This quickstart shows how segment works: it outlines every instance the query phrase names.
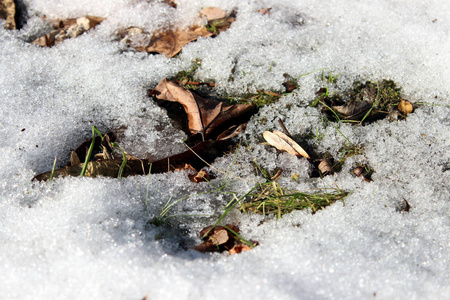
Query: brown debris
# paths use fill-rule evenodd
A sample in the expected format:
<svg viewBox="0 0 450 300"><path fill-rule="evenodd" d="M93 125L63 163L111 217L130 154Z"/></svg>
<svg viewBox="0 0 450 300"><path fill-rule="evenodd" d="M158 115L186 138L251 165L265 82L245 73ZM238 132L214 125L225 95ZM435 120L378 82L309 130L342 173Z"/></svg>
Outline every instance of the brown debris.
<svg viewBox="0 0 450 300"><path fill-rule="evenodd" d="M190 30L170 31L164 32L152 38L148 46L136 48L137 51L144 51L150 53L156 53L163 54L170 58L173 57L181 51L184 46L200 37L208 37L212 35L205 27L198 27Z"/></svg>
<svg viewBox="0 0 450 300"><path fill-rule="evenodd" d="M51 47L56 45L67 39L76 37L93 28L102 22L105 18L94 16L86 16L75 19L57 20L52 20L51 22L54 28L53 31L38 38L32 43L42 47Z"/></svg>
<svg viewBox="0 0 450 300"><path fill-rule="evenodd" d="M149 93L154 95L157 99L180 103L183 107L188 117L188 125L190 134L194 135L200 133L205 138L209 136L216 129L220 127L229 121L242 115L249 111L252 107L251 105L236 104L232 105L217 101L201 97L179 85L174 82L164 79Z"/></svg>
<svg viewBox="0 0 450 300"><path fill-rule="evenodd" d="M193 174L189 175L188 176L191 181L197 183L201 182L210 181L211 179L208 173L204 170L200 170L197 174Z"/></svg>
<svg viewBox="0 0 450 300"><path fill-rule="evenodd" d="M15 18L16 16L16 8L15 4L13 0L1 0L0 3L0 18L6 20L6 24L4 28L12 30L17 29Z"/></svg>
<svg viewBox="0 0 450 300"><path fill-rule="evenodd" d="M319 171L325 176L333 173L333 166L332 159L330 159L332 158L322 159L318 166Z"/></svg>
<svg viewBox="0 0 450 300"><path fill-rule="evenodd" d="M362 181L370 182L372 181L371 176L373 172L374 171L364 165L360 166L357 166L353 171L353 173L358 177L360 177L364 180Z"/></svg>
<svg viewBox="0 0 450 300"><path fill-rule="evenodd" d="M227 30L234 21L233 12L228 17L225 12L219 8L215 7L207 7L200 12L200 18L205 17L207 20L207 24L203 26L194 26L182 29L170 29L166 31L153 34L148 33L139 28L133 27L127 29L120 33L123 42L137 51L141 51L149 53L156 53L163 54L170 58L173 57L179 53L185 45L196 40L200 37L209 37L217 35L221 32Z"/></svg>
<svg viewBox="0 0 450 300"><path fill-rule="evenodd" d="M195 246L194 249L201 252L219 252L228 251L230 255L239 253L250 250L259 243L253 241L247 242L242 241L240 237L235 234L239 232L239 227L234 224L228 224L224 226L209 226L205 228L200 232L200 237L205 241ZM252 244L253 246L248 245L248 243Z"/></svg>
<svg viewBox="0 0 450 300"><path fill-rule="evenodd" d="M270 15L270 12L272 8L271 7L269 8L263 8L258 10L258 14L259 13L263 15Z"/></svg>

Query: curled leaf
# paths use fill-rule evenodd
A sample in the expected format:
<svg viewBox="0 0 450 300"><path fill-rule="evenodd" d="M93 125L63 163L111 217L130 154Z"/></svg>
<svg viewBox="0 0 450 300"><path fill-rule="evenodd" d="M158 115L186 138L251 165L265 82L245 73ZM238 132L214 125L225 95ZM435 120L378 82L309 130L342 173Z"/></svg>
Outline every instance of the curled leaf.
<svg viewBox="0 0 450 300"><path fill-rule="evenodd" d="M164 79L150 92L155 95L157 99L180 103L183 107L188 117L188 124L189 130L192 135L199 133L205 138L211 134L216 129L249 111L252 107L251 105L237 104L232 105L214 100L203 98L179 85L171 81Z"/></svg>
<svg viewBox="0 0 450 300"><path fill-rule="evenodd" d="M281 151L285 151L293 155L297 156L301 156L305 157L309 159L310 157L305 150L292 139L282 132L276 129L274 132L265 131L263 134L264 139L272 146L276 148Z"/></svg>
<svg viewBox="0 0 450 300"><path fill-rule="evenodd" d="M319 163L318 167L320 171L324 176L333 173L333 166L332 159L330 158L326 159L324 159Z"/></svg>

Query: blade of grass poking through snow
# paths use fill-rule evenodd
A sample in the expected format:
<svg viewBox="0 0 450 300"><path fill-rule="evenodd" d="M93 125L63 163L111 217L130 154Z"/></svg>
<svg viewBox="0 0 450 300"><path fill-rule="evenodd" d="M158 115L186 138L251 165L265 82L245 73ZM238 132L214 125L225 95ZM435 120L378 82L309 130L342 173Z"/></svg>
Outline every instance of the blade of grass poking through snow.
<svg viewBox="0 0 450 300"><path fill-rule="evenodd" d="M115 143L111 143L111 145L117 148L122 152L123 160L121 165L119 169L118 176L119 179L123 178L122 177L123 171L127 163L127 160L125 152L119 145Z"/></svg>
<svg viewBox="0 0 450 300"><path fill-rule="evenodd" d="M53 178L56 166L57 158L58 157L55 157L53 165L49 179L50 182Z"/></svg>
<svg viewBox="0 0 450 300"><path fill-rule="evenodd" d="M150 176L152 167L152 163L150 163L148 177L147 181L146 198L145 205L145 209L147 209L148 205L148 200L149 190Z"/></svg>
<svg viewBox="0 0 450 300"><path fill-rule="evenodd" d="M255 246L254 244L244 238L239 234L235 231L229 227L225 225L223 227L229 231L234 235L243 243L251 247L252 248L256 247Z"/></svg>
<svg viewBox="0 0 450 300"><path fill-rule="evenodd" d="M377 104L378 106L378 102L382 99L379 99L380 89L378 81L377 83L377 93L376 97L372 106L362 119L361 119L360 123L361 125L364 121L369 115L372 111Z"/></svg>
<svg viewBox="0 0 450 300"><path fill-rule="evenodd" d="M300 75L296 77L293 78L296 79L297 79L311 74L319 71L322 71L329 68L320 68L322 69L317 69L313 71L303 74Z"/></svg>
<svg viewBox="0 0 450 300"><path fill-rule="evenodd" d="M92 141L90 145L89 149L84 161L82 170L80 174L80 176L84 176L89 162L92 155L93 150L95 142L95 137L96 131L100 138L103 138L101 134L98 129L94 126L92 126Z"/></svg>
<svg viewBox="0 0 450 300"><path fill-rule="evenodd" d="M333 109L323 102L321 101L318 102L320 103L330 110L336 117L338 122L341 122L342 121L338 115ZM320 101L320 98L319 99Z"/></svg>

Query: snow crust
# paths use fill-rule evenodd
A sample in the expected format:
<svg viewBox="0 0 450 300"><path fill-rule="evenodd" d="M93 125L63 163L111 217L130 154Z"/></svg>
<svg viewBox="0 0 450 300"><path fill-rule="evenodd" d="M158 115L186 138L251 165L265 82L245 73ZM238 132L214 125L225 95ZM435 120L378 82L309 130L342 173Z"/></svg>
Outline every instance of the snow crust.
<svg viewBox="0 0 450 300"><path fill-rule="evenodd" d="M106 1L26 0L29 19L23 30L13 32L0 28L0 141L0 296L5 299L139 299L146 295L152 299L450 299L450 214L450 93L448 81L450 70L449 1L222 1L180 0L176 10L158 1L122 0ZM103 132L123 126L127 127L121 147L134 150L133 154L157 159L184 151L185 134L173 126L166 113L147 97L146 92L164 78L190 68L194 59L203 61L197 73L200 80L214 80L223 93L243 93L262 89L283 91L284 73L296 77L320 69L338 74L338 89L349 87L354 80L392 79L402 87L403 94L412 102L426 102L404 121L390 122L383 120L364 126L323 124L319 110L308 106L323 83L317 72L298 78L300 88L275 104L264 107L249 121L239 153L217 159L210 170L218 176L211 183L218 187L227 182L226 192L243 195L264 178L256 175L253 160L268 170L283 169L282 186L299 190L336 186L351 193L344 202L338 202L315 214L308 211L293 212L278 220L232 212L225 221L239 222L243 237L259 241L260 246L241 255L201 254L189 248L199 241L197 234L200 229L215 222L231 198L231 194L217 193L209 183L191 184L185 171L121 179L101 178L67 178L41 183L30 181L34 175L50 170L56 155L59 168L69 162L69 152L90 136L91 126L95 125ZM216 38L203 38L186 46L176 59L127 51L117 38L117 32L130 26L139 26L151 32L170 26L182 27L192 23L200 10L208 6L218 6L228 11L237 10L236 22ZM341 172L322 178L310 178L311 164L262 144L262 131L279 129L278 118L282 119L292 135L318 151L338 156L345 141L339 131L354 144L364 146L363 154L348 158ZM108 18L94 30L52 48L39 48L29 43L47 28L41 17L58 18L78 17L89 14ZM173 206L171 223L158 227L151 223L169 201L173 202L190 195ZM366 163L374 168L373 182L363 182L349 173L359 163ZM398 210L405 199L411 206L409 213ZM270 16L259 15L257 9L272 7ZM215 169L230 170L228 179Z"/></svg>

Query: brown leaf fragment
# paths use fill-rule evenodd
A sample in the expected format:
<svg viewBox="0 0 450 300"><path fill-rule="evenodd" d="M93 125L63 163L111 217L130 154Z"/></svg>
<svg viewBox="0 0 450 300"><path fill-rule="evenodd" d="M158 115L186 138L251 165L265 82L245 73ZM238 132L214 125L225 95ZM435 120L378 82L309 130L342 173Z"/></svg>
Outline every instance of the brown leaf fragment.
<svg viewBox="0 0 450 300"><path fill-rule="evenodd" d="M399 111L405 115L409 114L409 113L413 112L413 108L414 110L412 103L410 101L403 99L399 102L397 109L398 108Z"/></svg>
<svg viewBox="0 0 450 300"><path fill-rule="evenodd" d="M263 15L270 15L270 12L272 8L271 7L269 8L263 8L258 10L258 14L259 13Z"/></svg>
<svg viewBox="0 0 450 300"><path fill-rule="evenodd" d="M61 29L57 29L53 31L38 38L32 42L34 44L43 47L50 47L54 45L55 45L55 37L59 35L65 31Z"/></svg>
<svg viewBox="0 0 450 300"><path fill-rule="evenodd" d="M51 47L60 43L66 39L70 38L74 38L93 28L103 21L105 18L94 16L87 16L76 19L56 20L50 21L52 24L55 30L40 37L33 41L33 44L43 47Z"/></svg>
<svg viewBox="0 0 450 300"><path fill-rule="evenodd" d="M180 103L183 107L188 117L188 124L189 130L192 135L199 133L205 138L209 136L216 129L220 127L229 121L238 117L249 111L252 107L251 105L237 104L232 105L214 100L204 98L178 85L174 82L163 79L150 93L156 96L157 99Z"/></svg>
<svg viewBox="0 0 450 300"><path fill-rule="evenodd" d="M333 173L333 166L332 159L330 158L326 158L328 159L324 159L319 163L318 167L320 171L324 176Z"/></svg>
<svg viewBox="0 0 450 300"><path fill-rule="evenodd" d="M364 180L362 181L370 182L372 181L371 176L373 172L373 170L366 166L357 166L353 171L353 173L358 177L360 177Z"/></svg>
<svg viewBox="0 0 450 300"><path fill-rule="evenodd" d="M240 244L236 245L228 251L230 255L237 254L238 254L242 252L248 251L252 249L253 248L246 244Z"/></svg>
<svg viewBox="0 0 450 300"><path fill-rule="evenodd" d="M193 29L189 30L175 31L168 31L156 36L152 38L149 45L145 47L137 48L136 51L145 51L151 53L156 53L163 54L170 58L173 57L179 53L185 45L195 40L200 36L206 37L212 35L203 27Z"/></svg>
<svg viewBox="0 0 450 300"><path fill-rule="evenodd" d="M197 174L192 174L188 175L189 179L193 182L197 183L201 182L210 181L211 179L208 173L204 170L200 170Z"/></svg>
<svg viewBox="0 0 450 300"><path fill-rule="evenodd" d="M364 168L361 166L356 167L353 171L354 173L354 174L358 177L362 175L363 175L364 172Z"/></svg>
<svg viewBox="0 0 450 300"><path fill-rule="evenodd" d="M77 165L81 163L80 159L75 151L73 151L71 152L70 165L73 166Z"/></svg>
<svg viewBox="0 0 450 300"><path fill-rule="evenodd" d="M200 11L200 17L206 17L208 21L224 18L226 17L226 12L221 9L218 7L206 7Z"/></svg>
<svg viewBox="0 0 450 300"><path fill-rule="evenodd" d="M333 106L332 108L337 112L345 119L359 120L362 119L372 106L372 104L367 101L353 101L337 106Z"/></svg>
<svg viewBox="0 0 450 300"><path fill-rule="evenodd" d="M0 18L6 20L6 24L4 28L12 30L17 29L15 18L16 16L16 6L13 0L1 0L0 3Z"/></svg>
<svg viewBox="0 0 450 300"><path fill-rule="evenodd" d="M281 151L285 151L293 155L297 156L301 156L305 157L309 159L310 157L303 148L299 145L293 140L281 131L276 130L272 132L266 131L263 134L264 139L272 146L276 148Z"/></svg>
<svg viewBox="0 0 450 300"><path fill-rule="evenodd" d="M201 252L220 252L227 251L231 254L236 254L245 251L251 250L252 247L246 242L244 243L239 236L235 235L239 232L239 227L234 224L228 224L224 226L209 226L201 230L200 235L203 241L203 242L195 246L194 249ZM249 242L255 246L259 243L251 241Z"/></svg>
<svg viewBox="0 0 450 300"><path fill-rule="evenodd" d="M208 241L212 244L216 246L224 244L229 240L228 231L225 229L221 229L217 231L214 231L214 233L208 237Z"/></svg>

